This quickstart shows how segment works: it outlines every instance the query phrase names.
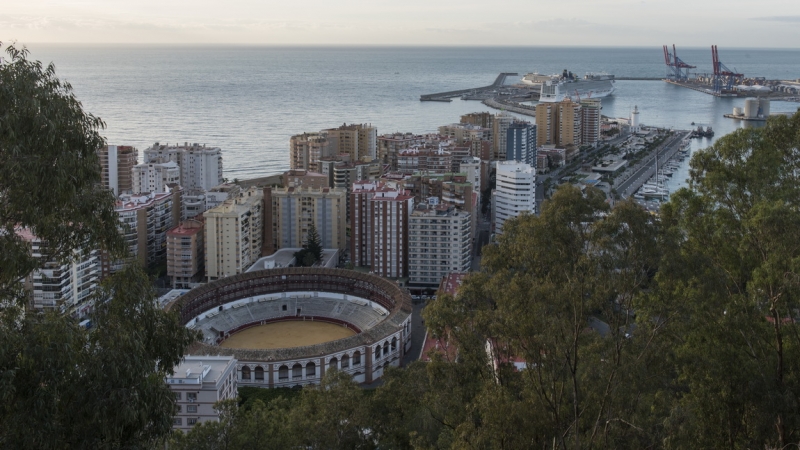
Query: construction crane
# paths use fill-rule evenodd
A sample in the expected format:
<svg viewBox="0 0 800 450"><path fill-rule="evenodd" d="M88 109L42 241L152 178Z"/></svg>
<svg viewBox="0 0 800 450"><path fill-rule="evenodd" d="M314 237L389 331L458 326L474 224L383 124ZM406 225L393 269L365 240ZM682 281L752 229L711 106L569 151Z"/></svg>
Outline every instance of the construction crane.
<svg viewBox="0 0 800 450"><path fill-rule="evenodd" d="M713 89L715 93L720 93L724 90L731 91L733 86L733 83L743 78L744 74L732 71L723 64L719 59L717 47L716 45L712 45L713 83Z"/></svg>
<svg viewBox="0 0 800 450"><path fill-rule="evenodd" d="M683 61L677 56L676 47L673 43L672 53L669 51L669 47L666 45L663 46L665 61L667 69L666 74L667 79L678 81L684 81L688 80L689 74L689 69L697 67L688 64Z"/></svg>

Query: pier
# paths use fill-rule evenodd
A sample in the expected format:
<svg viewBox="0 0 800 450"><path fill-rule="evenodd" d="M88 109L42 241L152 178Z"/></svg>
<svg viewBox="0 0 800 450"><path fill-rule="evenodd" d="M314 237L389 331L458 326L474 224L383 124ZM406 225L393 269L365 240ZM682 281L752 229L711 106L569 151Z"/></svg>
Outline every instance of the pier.
<svg viewBox="0 0 800 450"><path fill-rule="evenodd" d="M420 95L420 101L430 101L451 102L453 97L457 97L468 94L474 95L482 91L496 90L504 85L507 77L512 76L518 76L518 73L500 73L493 84L487 86L475 88L457 90L432 94Z"/></svg>
<svg viewBox="0 0 800 450"><path fill-rule="evenodd" d="M500 100L496 98L489 98L482 101L483 104L492 108L516 113L533 117L535 117L535 107L512 102Z"/></svg>

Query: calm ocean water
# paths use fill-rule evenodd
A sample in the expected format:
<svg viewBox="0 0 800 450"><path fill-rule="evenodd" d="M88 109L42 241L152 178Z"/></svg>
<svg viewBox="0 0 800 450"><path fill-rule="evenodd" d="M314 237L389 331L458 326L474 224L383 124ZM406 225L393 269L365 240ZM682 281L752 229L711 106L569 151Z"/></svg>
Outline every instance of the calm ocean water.
<svg viewBox="0 0 800 450"><path fill-rule="evenodd" d="M439 125L456 122L463 113L492 110L478 102L455 100L451 103L419 102L420 94L489 85L500 71L554 73L566 68L577 74L606 71L620 77L660 77L665 73L661 48L454 48L344 47L318 48L303 47L167 46L80 46L30 44L32 58L55 63L58 75L71 83L85 108L106 121L105 135L111 144L133 145L142 150L155 143L195 142L222 147L226 178L248 178L272 174L288 168L288 142L290 135L351 123L373 123L380 134L398 131L419 133L434 132ZM639 106L643 124L689 129L691 122L714 127L717 138L743 124L721 116L744 103L744 99L722 99L657 81L618 81L615 96L603 99L603 114L614 117L627 117L635 104ZM786 79L800 79L800 50L721 49L719 55L725 64L750 76ZM711 71L711 56L709 48L679 49L679 56L703 72ZM772 102L772 111L796 111L799 103ZM695 141L695 148L707 146L711 140Z"/></svg>

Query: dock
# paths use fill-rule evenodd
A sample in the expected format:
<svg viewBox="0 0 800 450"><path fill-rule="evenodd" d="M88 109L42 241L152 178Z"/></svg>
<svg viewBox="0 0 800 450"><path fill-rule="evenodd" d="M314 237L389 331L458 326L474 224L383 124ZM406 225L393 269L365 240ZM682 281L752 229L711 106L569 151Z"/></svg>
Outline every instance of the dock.
<svg viewBox="0 0 800 450"><path fill-rule="evenodd" d="M518 73L500 73L492 85L475 88L457 90L445 92L421 95L420 97L420 101L428 101L451 102L453 97L459 97L467 94L474 95L482 91L496 90L504 85L507 77L512 76L518 76Z"/></svg>

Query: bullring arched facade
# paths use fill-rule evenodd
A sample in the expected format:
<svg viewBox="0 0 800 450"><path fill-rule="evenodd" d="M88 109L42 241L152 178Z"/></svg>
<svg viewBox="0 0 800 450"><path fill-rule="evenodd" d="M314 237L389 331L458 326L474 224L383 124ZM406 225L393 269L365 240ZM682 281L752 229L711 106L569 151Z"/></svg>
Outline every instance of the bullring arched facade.
<svg viewBox="0 0 800 450"><path fill-rule="evenodd" d="M334 368L350 374L359 383L370 383L381 377L386 366L401 366L404 355L411 349L411 300L407 292L394 283L373 275L338 269L312 268L280 268L242 274L213 282L195 289L181 296L170 308L178 309L182 324L203 331L204 341L193 346L188 353L198 355L228 355L236 357L239 384L266 387L289 387L318 383L327 370ZM350 327L357 333L349 337L311 346L275 349L242 349L218 347L218 343L234 333L248 327L281 320L318 320Z"/></svg>

